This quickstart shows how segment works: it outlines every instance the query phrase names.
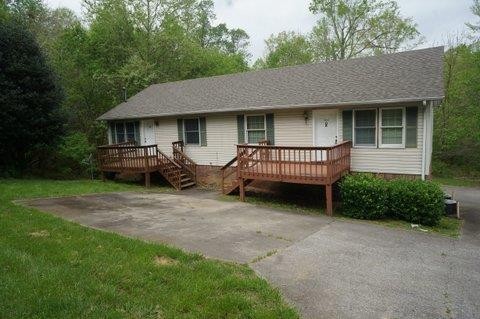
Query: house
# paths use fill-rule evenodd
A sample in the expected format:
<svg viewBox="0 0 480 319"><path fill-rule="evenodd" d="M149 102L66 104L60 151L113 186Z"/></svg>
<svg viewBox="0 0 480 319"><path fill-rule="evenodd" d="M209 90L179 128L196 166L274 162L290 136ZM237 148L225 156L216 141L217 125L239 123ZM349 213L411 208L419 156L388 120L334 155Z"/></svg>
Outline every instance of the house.
<svg viewBox="0 0 480 319"><path fill-rule="evenodd" d="M224 186L224 191L237 190L243 195L245 185L255 179L288 182L327 185L327 207L331 211L328 200L331 195L331 185L347 172L369 172L387 175L413 176L424 179L431 171L433 120L433 108L439 105L444 97L443 76L443 46L407 52L241 73L152 85L98 118L108 122L108 137L110 146L102 146L99 155L101 169L105 171L133 171L146 173L147 184L149 172L158 170L178 188L222 174L234 177L230 185Z"/></svg>

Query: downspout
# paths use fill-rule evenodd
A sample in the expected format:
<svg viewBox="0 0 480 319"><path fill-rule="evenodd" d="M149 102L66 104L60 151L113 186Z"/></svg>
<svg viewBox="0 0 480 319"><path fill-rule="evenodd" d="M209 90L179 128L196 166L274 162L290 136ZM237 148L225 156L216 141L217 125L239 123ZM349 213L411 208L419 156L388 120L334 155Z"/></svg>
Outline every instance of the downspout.
<svg viewBox="0 0 480 319"><path fill-rule="evenodd" d="M422 149L421 174L421 178L424 182L425 178L426 158L426 143L427 127L426 129L427 124L427 120L426 116L427 112L427 102L425 99L423 102L423 130L422 145Z"/></svg>

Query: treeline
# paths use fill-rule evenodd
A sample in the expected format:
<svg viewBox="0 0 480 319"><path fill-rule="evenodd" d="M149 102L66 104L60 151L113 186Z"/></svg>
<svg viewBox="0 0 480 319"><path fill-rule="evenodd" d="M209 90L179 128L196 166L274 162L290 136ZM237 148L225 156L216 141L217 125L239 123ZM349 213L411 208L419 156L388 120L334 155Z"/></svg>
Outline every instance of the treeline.
<svg viewBox="0 0 480 319"><path fill-rule="evenodd" d="M0 3L0 19L4 33L2 51L11 51L22 46L7 35L12 29L30 39L28 33L32 34L40 49L37 55L30 57L42 61L43 67L52 71L56 76L52 83L62 94L57 96L57 102L51 103L52 111L61 113L63 128L41 142L29 143L25 133L29 128L39 129L32 121L35 116L27 116L22 119L24 130L16 130L14 123L20 119L11 116L12 125L3 125L0 130L7 133L9 142L1 143L2 153L8 153L14 146L19 148L18 142L22 140L22 150L18 149L18 156L7 156L0 163L2 175L14 174L27 168L39 172L54 172L64 176L73 175L87 171L90 165L89 155L94 151L94 146L105 142L105 125L94 119L122 101L126 89L128 97L152 84L222 74L241 72L248 69L248 35L242 29L231 29L222 23L214 25L213 0L83 0L84 15L80 17L67 8L50 9L43 0L15 0ZM21 111L21 101L2 105L2 111L11 115ZM48 160L29 150L42 144L44 152L52 154ZM15 87L17 79L3 83L2 88ZM31 61L24 60L24 67L28 68ZM59 105L60 110L54 110L55 103ZM26 90L42 88L22 87ZM8 67L16 62L10 59ZM47 121L49 126L59 124ZM24 101L26 106L33 101Z"/></svg>

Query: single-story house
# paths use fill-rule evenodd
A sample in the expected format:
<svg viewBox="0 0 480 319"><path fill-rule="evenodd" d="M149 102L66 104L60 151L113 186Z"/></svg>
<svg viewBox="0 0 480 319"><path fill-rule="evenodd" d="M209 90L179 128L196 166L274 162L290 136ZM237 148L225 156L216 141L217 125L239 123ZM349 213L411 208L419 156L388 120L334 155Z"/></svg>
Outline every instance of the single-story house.
<svg viewBox="0 0 480 319"><path fill-rule="evenodd" d="M444 96L443 71L443 46L398 53L240 73L152 85L99 117L108 123L109 156L115 158L122 154L113 152L113 147L135 147L124 143L135 141L136 146L154 146L154 150L144 150L145 157L162 158L160 162L148 162L151 171L168 162L170 166L164 173L174 170L175 165L196 170L191 174L195 181L219 174L220 169L227 164L235 166L236 175L243 182L237 187L244 188L243 180L262 179L267 180L330 185L346 171L375 173L387 175L405 175L425 178L431 171L433 120L433 108L441 103ZM253 170L258 162L268 162L270 166L257 170L255 175L242 174L242 168ZM320 180L326 174L333 178ZM114 167L104 171L116 171Z"/></svg>

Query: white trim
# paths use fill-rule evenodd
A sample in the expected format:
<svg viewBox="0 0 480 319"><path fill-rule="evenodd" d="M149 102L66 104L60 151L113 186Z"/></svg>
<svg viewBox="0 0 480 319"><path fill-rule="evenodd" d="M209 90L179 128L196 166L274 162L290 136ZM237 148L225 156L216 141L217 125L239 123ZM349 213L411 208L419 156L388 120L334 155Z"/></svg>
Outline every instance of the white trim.
<svg viewBox="0 0 480 319"><path fill-rule="evenodd" d="M265 134L264 133L265 138L263 139L267 139L267 131L266 118L266 114L244 114L244 129L245 139L245 143L252 145L258 145L258 143L249 143L248 132L249 131L261 131L263 130ZM263 116L264 120L263 122L264 124L264 129L248 129L248 123L247 118L249 117L253 117L256 116Z"/></svg>
<svg viewBox="0 0 480 319"><path fill-rule="evenodd" d="M386 108L379 108L379 117L378 126L379 134L378 132L379 140L379 148L405 148L406 134L406 108L404 107L390 107ZM383 111L386 110L394 110L397 109L401 109L402 111L402 143L400 144L384 144L382 141L382 132L383 128L384 128L382 124L383 116ZM400 128L400 126L391 126L389 127L385 127L388 128Z"/></svg>
<svg viewBox="0 0 480 319"><path fill-rule="evenodd" d="M200 117L194 117L192 118L186 118L182 119L182 128L183 140L185 145L194 146L201 146L201 132L200 121ZM195 120L196 118L198 125L198 136L199 138L198 143L187 143L186 133L185 124L185 120ZM188 131L191 132L196 132L194 131Z"/></svg>
<svg viewBox="0 0 480 319"><path fill-rule="evenodd" d="M426 166L426 149L427 123L427 110L430 105L429 104L428 106L426 101L424 101L424 104L422 108L423 116L423 130L422 147L421 172L421 179L424 180L426 179L426 172L425 174ZM432 141L429 142L432 143Z"/></svg>

